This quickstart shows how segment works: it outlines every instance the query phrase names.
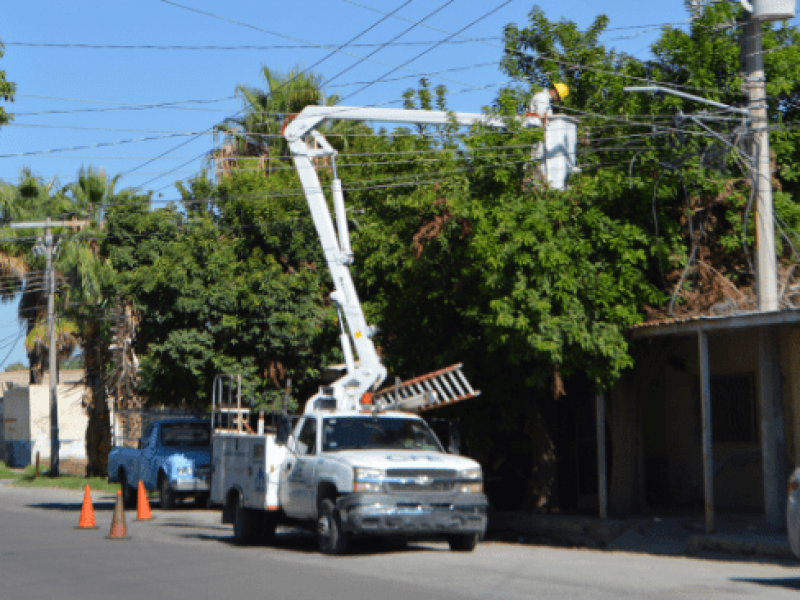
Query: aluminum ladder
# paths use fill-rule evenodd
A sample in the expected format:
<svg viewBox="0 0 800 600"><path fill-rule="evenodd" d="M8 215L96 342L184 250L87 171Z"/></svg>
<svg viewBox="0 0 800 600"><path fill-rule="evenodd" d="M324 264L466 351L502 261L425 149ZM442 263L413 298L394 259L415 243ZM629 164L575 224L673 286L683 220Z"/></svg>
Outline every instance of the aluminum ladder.
<svg viewBox="0 0 800 600"><path fill-rule="evenodd" d="M462 371L463 364L456 364L437 371L402 382L398 378L394 386L386 387L372 394L372 403L379 410L395 409L422 412L476 397L482 392L473 390Z"/></svg>

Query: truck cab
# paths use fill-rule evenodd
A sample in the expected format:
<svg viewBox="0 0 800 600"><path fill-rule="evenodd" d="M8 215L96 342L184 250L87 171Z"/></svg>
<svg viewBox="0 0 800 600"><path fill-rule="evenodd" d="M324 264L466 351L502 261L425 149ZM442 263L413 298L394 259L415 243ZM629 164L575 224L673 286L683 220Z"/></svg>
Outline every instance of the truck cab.
<svg viewBox="0 0 800 600"><path fill-rule="evenodd" d="M320 411L305 415L296 428L296 435L289 442L280 492L281 505L290 517L317 521L318 532L330 531L348 536L385 535L409 537L435 535L443 536L455 547L472 546L485 534L487 501L483 493L481 468L474 460L447 453L427 423L417 415L399 411L388 411L377 415ZM326 501L332 505L326 511Z"/></svg>

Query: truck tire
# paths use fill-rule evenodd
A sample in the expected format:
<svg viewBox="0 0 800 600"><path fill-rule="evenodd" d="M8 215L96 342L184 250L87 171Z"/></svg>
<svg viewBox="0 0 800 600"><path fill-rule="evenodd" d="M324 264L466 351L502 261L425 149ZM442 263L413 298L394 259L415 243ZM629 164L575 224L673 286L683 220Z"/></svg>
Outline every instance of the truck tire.
<svg viewBox="0 0 800 600"><path fill-rule="evenodd" d="M451 551L470 552L474 550L478 542L478 534L468 534L466 535L454 535L447 538L448 543Z"/></svg>
<svg viewBox="0 0 800 600"><path fill-rule="evenodd" d="M251 543L254 538L254 520L250 510L243 507L238 497L236 497L233 502L235 503L233 509L234 517L233 530L235 543L239 545L246 545Z"/></svg>
<svg viewBox="0 0 800 600"><path fill-rule="evenodd" d="M175 508L176 502L175 493L170 487L168 479L162 474L159 480L159 489L160 505L162 510L171 510Z"/></svg>
<svg viewBox="0 0 800 600"><path fill-rule="evenodd" d="M330 499L324 499L320 505L317 533L319 550L324 554L333 555L341 555L345 553L347 548L347 534L343 531L339 514L332 500Z"/></svg>
<svg viewBox="0 0 800 600"><path fill-rule="evenodd" d="M271 512L263 511L258 511L255 519L256 523L256 535L257 541L261 544L269 545L274 544L276 536L276 532L278 521L277 515Z"/></svg>
<svg viewBox="0 0 800 600"><path fill-rule="evenodd" d="M126 475L124 469L120 469L118 477L121 488L124 509L130 509L135 508L136 496L133 489L128 484Z"/></svg>

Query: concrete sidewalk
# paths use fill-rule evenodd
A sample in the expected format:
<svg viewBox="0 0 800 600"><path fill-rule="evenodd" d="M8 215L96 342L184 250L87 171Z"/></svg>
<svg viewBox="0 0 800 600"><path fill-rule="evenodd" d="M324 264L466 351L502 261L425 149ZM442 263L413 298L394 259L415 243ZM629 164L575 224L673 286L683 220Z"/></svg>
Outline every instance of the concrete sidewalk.
<svg viewBox="0 0 800 600"><path fill-rule="evenodd" d="M598 517L538 514L497 511L490 514L488 538L497 540L585 547L595 549L675 556L697 556L705 554L727 554L734 558L756 557L784 561L799 561L792 553L786 533L772 533L765 531L763 515L716 515L716 533L706 534L703 515L636 517L603 520Z"/></svg>

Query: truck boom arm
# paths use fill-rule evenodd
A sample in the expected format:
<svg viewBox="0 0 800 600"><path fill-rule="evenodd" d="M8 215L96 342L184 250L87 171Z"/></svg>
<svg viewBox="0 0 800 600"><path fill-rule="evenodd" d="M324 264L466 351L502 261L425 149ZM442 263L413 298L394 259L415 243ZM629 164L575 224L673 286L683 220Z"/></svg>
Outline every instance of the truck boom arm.
<svg viewBox="0 0 800 600"><path fill-rule="evenodd" d="M504 127L508 124L504 119L476 113L459 113L435 111L333 106L307 106L286 125L283 134L288 143L298 173L335 287L332 297L337 306L341 328L341 342L348 372L332 385L337 410L353 410L358 408L363 394L378 388L385 379L387 371L380 361L371 338L375 329L367 325L360 302L349 271L349 266L353 261L341 183L336 172L335 159L337 152L316 129L324 121L333 119L418 124L444 125L454 122L465 127L479 122L490 127ZM336 222L335 228L313 160L319 157L331 157L333 164L333 180L331 186ZM554 153L565 159L574 167L574 143L554 148ZM547 118L547 132L551 130L551 123L566 123L574 138L575 124L570 118ZM524 117L521 124L526 127L541 127L544 123L537 117ZM350 341L351 336L360 362L355 362ZM307 141L310 135L320 147L312 147ZM307 410L313 410L316 395L308 404ZM549 147L545 140L545 158L549 159ZM569 169L564 169L564 180ZM556 181L555 187L561 189Z"/></svg>

